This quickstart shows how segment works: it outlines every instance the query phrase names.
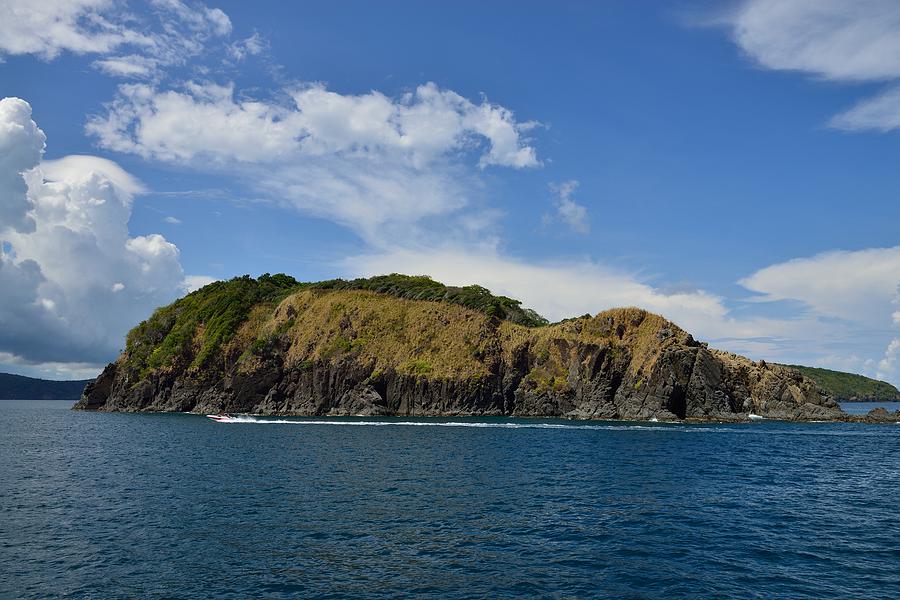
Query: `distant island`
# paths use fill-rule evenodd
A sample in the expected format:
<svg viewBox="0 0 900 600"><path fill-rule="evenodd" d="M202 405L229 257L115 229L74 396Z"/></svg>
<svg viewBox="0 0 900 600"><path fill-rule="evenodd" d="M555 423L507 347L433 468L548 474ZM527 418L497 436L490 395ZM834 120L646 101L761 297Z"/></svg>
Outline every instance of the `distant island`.
<svg viewBox="0 0 900 600"><path fill-rule="evenodd" d="M758 417L791 420L849 420L831 393L799 370L710 348L668 320L638 308L620 308L551 323L516 300L494 295L482 286L450 287L424 276L390 275L361 279L302 283L286 275L264 275L255 280L248 276L212 283L159 310L128 333L125 350L86 390L76 407L83 410L229 412L288 415L510 416L645 420L740 421Z"/></svg>
<svg viewBox="0 0 900 600"><path fill-rule="evenodd" d="M47 380L11 374L0 373L0 399L4 400L13 399L69 400L79 400L85 387L91 380L61 381Z"/></svg>
<svg viewBox="0 0 900 600"><path fill-rule="evenodd" d="M833 396L839 401L874 402L885 402L900 401L900 391L894 386L886 382L856 374L821 368L794 365L785 365L797 370L814 381L827 392Z"/></svg>

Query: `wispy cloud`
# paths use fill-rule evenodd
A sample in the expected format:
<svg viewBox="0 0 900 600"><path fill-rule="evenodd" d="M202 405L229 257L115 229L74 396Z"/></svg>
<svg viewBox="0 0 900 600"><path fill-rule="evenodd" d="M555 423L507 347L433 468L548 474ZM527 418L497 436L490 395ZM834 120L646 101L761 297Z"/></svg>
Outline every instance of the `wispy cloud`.
<svg viewBox="0 0 900 600"><path fill-rule="evenodd" d="M894 0L863 0L855 2L840 0L744 0L722 20L731 29L734 40L750 58L763 68L801 72L820 78L843 83L900 81L900 4ZM863 101L832 119L829 125L846 130L871 130L885 131L896 129L900 120L900 92L893 86L880 95Z"/></svg>
<svg viewBox="0 0 900 600"><path fill-rule="evenodd" d="M555 219L564 223L575 232L582 234L587 234L590 229L587 207L574 201L573 196L575 191L579 185L578 180L570 180L557 184L551 184L550 187L557 197L555 202L556 206L556 215L547 220L551 221Z"/></svg>
<svg viewBox="0 0 900 600"><path fill-rule="evenodd" d="M873 130L883 132L900 129L900 85L869 99L864 100L848 110L833 117L828 124L834 128L849 131Z"/></svg>
<svg viewBox="0 0 900 600"><path fill-rule="evenodd" d="M130 78L146 78L158 75L161 69L175 65L182 65L203 52L210 41L226 38L232 31L230 18L220 9L207 7L201 3L178 0L152 0L148 11L131 12L125 3L111 0L0 0L0 12L7 16L0 21L0 56L30 54L49 61L65 52L99 56L93 63L94 67L109 75ZM244 53L262 46L262 40L244 40Z"/></svg>

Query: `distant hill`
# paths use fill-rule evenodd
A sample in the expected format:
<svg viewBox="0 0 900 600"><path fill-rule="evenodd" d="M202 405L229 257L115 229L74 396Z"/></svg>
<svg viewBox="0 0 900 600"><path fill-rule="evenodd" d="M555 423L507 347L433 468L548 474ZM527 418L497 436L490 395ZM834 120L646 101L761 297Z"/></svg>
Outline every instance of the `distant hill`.
<svg viewBox="0 0 900 600"><path fill-rule="evenodd" d="M787 365L813 380L837 399L841 401L900 401L900 391L891 384L860 375L821 368L810 367L795 365Z"/></svg>
<svg viewBox="0 0 900 600"><path fill-rule="evenodd" d="M10 374L0 373L0 399L35 399L58 400L78 400L85 386L90 380L60 381L45 380Z"/></svg>

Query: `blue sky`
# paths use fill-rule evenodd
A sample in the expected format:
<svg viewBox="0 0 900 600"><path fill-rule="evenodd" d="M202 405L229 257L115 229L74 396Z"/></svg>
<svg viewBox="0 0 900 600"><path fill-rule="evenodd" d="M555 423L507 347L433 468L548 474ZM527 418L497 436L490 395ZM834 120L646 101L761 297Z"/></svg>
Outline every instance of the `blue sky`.
<svg viewBox="0 0 900 600"><path fill-rule="evenodd" d="M553 319L631 303L662 313L713 344L758 358L847 369L900 383L900 240L897 235L900 143L900 6L887 0L856 3L752 0L743 2L427 3L414 2L240 3L127 2L83 0L35 8L17 0L0 0L13 19L0 27L0 97L15 97L0 112L0 151L6 153L0 232L4 244L0 272L0 370L63 377L90 376L121 347L124 332L153 309L205 281L248 273L285 272L304 280L393 272L428 273L448 283L479 283L517 297Z"/></svg>

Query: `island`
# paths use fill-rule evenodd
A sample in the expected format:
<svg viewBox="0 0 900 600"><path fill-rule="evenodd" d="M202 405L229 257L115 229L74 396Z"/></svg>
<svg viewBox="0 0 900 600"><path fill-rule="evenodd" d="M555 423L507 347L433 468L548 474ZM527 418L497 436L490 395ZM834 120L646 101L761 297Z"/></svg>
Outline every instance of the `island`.
<svg viewBox="0 0 900 600"><path fill-rule="evenodd" d="M900 391L894 386L887 382L874 379L857 374L816 367L811 367L799 365L785 365L799 371L806 376L812 379L839 402L900 402Z"/></svg>
<svg viewBox="0 0 900 600"><path fill-rule="evenodd" d="M31 400L76 400L80 398L85 387L90 380L76 380L66 381L48 380L7 373L0 373L0 400L24 399Z"/></svg>
<svg viewBox="0 0 900 600"><path fill-rule="evenodd" d="M640 308L619 308L551 323L515 299L495 295L482 286L450 287L425 276L388 275L362 279L302 283L286 275L264 275L256 279L247 276L212 283L158 310L128 334L124 352L87 386L75 409L108 411L233 412L267 415L338 416L494 416L677 421L742 421L755 418L810 421L852 420L829 393L797 369L750 359L707 346L668 320Z"/></svg>

